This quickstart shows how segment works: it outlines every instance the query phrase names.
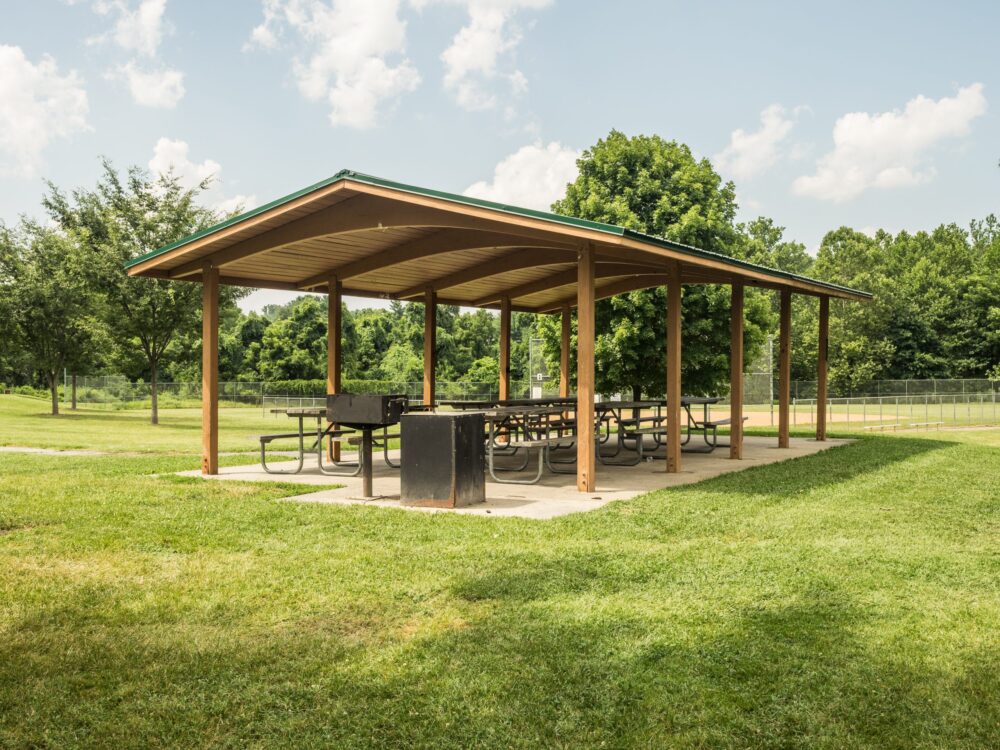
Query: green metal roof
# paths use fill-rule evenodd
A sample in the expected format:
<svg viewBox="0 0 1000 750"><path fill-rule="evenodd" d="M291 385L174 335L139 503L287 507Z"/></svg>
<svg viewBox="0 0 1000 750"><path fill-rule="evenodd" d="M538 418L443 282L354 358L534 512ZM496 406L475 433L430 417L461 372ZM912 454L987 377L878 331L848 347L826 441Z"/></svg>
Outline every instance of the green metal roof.
<svg viewBox="0 0 1000 750"><path fill-rule="evenodd" d="M436 198L450 202L489 209L563 225L583 228L633 240L694 256L720 261L730 265L816 285L830 289L871 298L870 293L760 265L615 225L526 208L392 181L350 170L341 170L331 177L243 213L128 261L125 265L126 269L256 216L340 181L347 181L387 188L401 192Z"/></svg>

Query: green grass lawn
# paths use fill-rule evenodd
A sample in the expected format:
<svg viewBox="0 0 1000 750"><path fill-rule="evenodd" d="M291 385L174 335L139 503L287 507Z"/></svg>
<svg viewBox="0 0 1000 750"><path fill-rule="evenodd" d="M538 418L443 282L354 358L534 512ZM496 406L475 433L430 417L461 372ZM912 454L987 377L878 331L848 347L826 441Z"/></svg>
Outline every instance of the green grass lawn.
<svg viewBox="0 0 1000 750"><path fill-rule="evenodd" d="M60 457L0 454L0 747L664 747L979 748L1000 746L1000 430L874 437L808 458L757 468L547 522L279 502L287 486L176 479L169 472L198 466L197 415L167 416L157 429L114 413L46 419L11 397L0 397L0 444L28 444L42 431L49 446L161 451L141 456ZM222 435L238 444L240 424Z"/></svg>
<svg viewBox="0 0 1000 750"><path fill-rule="evenodd" d="M150 423L149 410L115 410L82 407L74 412L65 407L59 416L49 414L49 401L25 396L0 396L0 445L140 453L200 453L201 408L163 409L159 413L160 424L154 427ZM269 433L279 433L297 430L297 421L282 415L264 414L260 408L236 407L220 410L220 452L253 452L259 450L258 435ZM290 447L289 443L275 447Z"/></svg>

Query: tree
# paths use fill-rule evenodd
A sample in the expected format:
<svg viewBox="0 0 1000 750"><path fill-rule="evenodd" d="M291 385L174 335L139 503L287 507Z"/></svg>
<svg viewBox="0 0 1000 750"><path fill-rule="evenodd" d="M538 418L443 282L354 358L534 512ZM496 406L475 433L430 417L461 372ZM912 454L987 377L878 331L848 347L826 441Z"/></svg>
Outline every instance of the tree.
<svg viewBox="0 0 1000 750"><path fill-rule="evenodd" d="M696 160L687 146L655 136L628 137L615 130L580 157L578 178L567 187L566 196L551 207L558 213L622 226L727 255L740 252L740 243L734 220L736 209L734 185L723 182L706 159ZM659 288L627 293L596 304L597 338L595 352L598 391L606 393L630 391L635 398L641 394L662 395L665 391L665 289ZM728 383L729 323L729 289L720 287L690 286L684 289L683 378L686 391L697 393L716 393ZM768 315L767 304L758 294L748 294L745 305L746 357L751 359L761 344ZM557 326L543 325L549 356L558 351Z"/></svg>
<svg viewBox="0 0 1000 750"><path fill-rule="evenodd" d="M58 378L64 369L76 370L98 359L105 339L101 324L96 315L98 304L85 271L86 259L72 240L53 230L25 222L19 232L0 231L0 312L11 334L26 354L33 368L41 372L50 391L52 415L59 414Z"/></svg>
<svg viewBox="0 0 1000 750"><path fill-rule="evenodd" d="M197 197L208 187L211 178L190 189L185 189L173 173L153 177L139 167L129 168L123 181L111 163L104 160L102 175L95 189L74 191L70 200L52 182L42 204L57 225L85 249L91 278L107 300L108 328L116 343L122 361L140 359L150 379L152 401L151 422L158 424L158 377L170 344L181 334L195 335L201 314L201 286L197 284L127 276L123 266L127 262L213 224L220 218L212 211L197 204ZM246 291L224 286L219 305L229 305Z"/></svg>
<svg viewBox="0 0 1000 750"><path fill-rule="evenodd" d="M290 315L272 322L263 333L259 361L260 374L264 380L321 379L326 378L326 357L327 323L326 306L314 297L303 297L296 300Z"/></svg>
<svg viewBox="0 0 1000 750"><path fill-rule="evenodd" d="M462 376L460 382L471 384L487 384L491 392L495 393L499 391L499 364L497 358L490 356L484 356L474 361L467 372Z"/></svg>

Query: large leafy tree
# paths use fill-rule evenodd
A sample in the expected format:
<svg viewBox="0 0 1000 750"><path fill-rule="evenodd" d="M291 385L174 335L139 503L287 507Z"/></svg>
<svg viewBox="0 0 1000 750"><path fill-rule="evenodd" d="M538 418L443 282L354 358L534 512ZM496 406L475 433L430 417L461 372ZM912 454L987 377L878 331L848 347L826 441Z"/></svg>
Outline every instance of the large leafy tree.
<svg viewBox="0 0 1000 750"><path fill-rule="evenodd" d="M201 285L191 283L128 277L123 268L126 262L213 224L220 218L211 210L198 204L198 196L210 184L208 180L192 188L185 188L174 174L152 176L137 166L130 168L123 178L110 162L104 161L102 174L95 189L80 189L67 196L51 183L42 204L59 227L78 242L85 251L92 281L105 297L108 327L116 343L121 364L127 367L138 360L152 385L152 423L158 423L157 399L159 375L172 343L181 335L195 336L201 314ZM245 292L234 288L224 288L220 303L225 306ZM180 347L191 356L193 347Z"/></svg>
<svg viewBox="0 0 1000 750"><path fill-rule="evenodd" d="M259 363L260 373L264 380L321 379L326 376L326 364L327 316L324 306L314 297L303 297L292 307L290 315L273 322L263 333Z"/></svg>
<svg viewBox="0 0 1000 750"><path fill-rule="evenodd" d="M954 225L943 225L930 232L899 232L896 236L882 230L872 236L844 227L828 233L823 240L813 269L820 278L871 291L876 297L870 304L837 304L831 323L831 384L839 391L848 391L879 378L898 379L984 377L1000 358L1000 336L996 335L1000 306L1000 236L994 216L973 224L968 232Z"/></svg>
<svg viewBox="0 0 1000 750"><path fill-rule="evenodd" d="M736 208L734 184L724 183L706 159L697 160L687 146L655 136L629 137L615 130L582 155L577 179L567 187L566 197L552 205L554 212L614 224L727 255L739 253L742 247L734 222ZM641 393L659 395L665 392L665 289L659 288L628 293L597 303L597 338L595 352L598 390L605 393L629 391L637 398ZM687 286L684 291L683 363L682 367L685 390L695 393L714 393L724 389L728 380L729 324L729 289L709 286ZM767 301L748 293L746 305L747 358L752 357L760 345L769 315ZM542 325L548 356L553 360L558 347L558 323L550 321Z"/></svg>
<svg viewBox="0 0 1000 750"><path fill-rule="evenodd" d="M64 369L75 371L99 362L106 341L103 328L97 314L100 306L86 272L87 260L73 241L57 231L26 222L17 232L0 229L0 315L5 321L6 332L19 347L32 367L42 374L50 391L52 415L59 414L58 381Z"/></svg>

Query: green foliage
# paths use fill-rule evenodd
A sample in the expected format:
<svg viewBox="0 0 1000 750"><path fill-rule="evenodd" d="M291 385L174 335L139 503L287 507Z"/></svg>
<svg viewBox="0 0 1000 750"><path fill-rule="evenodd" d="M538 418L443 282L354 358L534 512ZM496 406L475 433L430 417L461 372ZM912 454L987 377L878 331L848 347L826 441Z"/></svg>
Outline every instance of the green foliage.
<svg viewBox="0 0 1000 750"><path fill-rule="evenodd" d="M57 227L84 251L90 283L106 299L107 326L116 344L116 358L124 370L147 376L155 383L172 344L190 361L196 357L196 345L201 308L201 286L196 284L126 276L124 263L215 223L218 217L213 211L198 205L197 198L210 181L186 190L173 173L153 178L140 168L132 166L123 178L107 160L96 188L75 190L69 198L52 183L42 204ZM225 287L220 304L229 305L246 291ZM157 420L155 387L151 419Z"/></svg>
<svg viewBox="0 0 1000 750"><path fill-rule="evenodd" d="M479 384L488 384L493 391L499 391L499 363L497 358L486 356L478 359L473 362L466 374L462 377L461 382Z"/></svg>
<svg viewBox="0 0 1000 750"><path fill-rule="evenodd" d="M615 130L581 156L578 179L567 187L566 197L552 205L554 212L613 224L731 256L740 249L739 236L734 220L736 209L734 184L724 183L707 159L696 160L687 146L655 136L628 137ZM665 392L666 364L665 358L666 294L662 287L628 293L597 302L595 354L598 392L661 395ZM729 289L711 286L690 286L685 289L683 305L682 377L686 393L715 393L726 390L728 379L729 321ZM768 320L766 306L752 293L746 301L746 358L752 359L761 345ZM557 363L559 325L542 325L549 362Z"/></svg>
<svg viewBox="0 0 1000 750"><path fill-rule="evenodd" d="M265 380L276 380L325 378L326 364L327 318L325 307L315 297L303 297L291 310L291 315L275 321L265 329L262 336L259 366L261 377Z"/></svg>
<svg viewBox="0 0 1000 750"><path fill-rule="evenodd" d="M1000 244L1000 234L995 216L973 223L968 231L953 225L943 225L930 232L890 234L881 230L872 237L844 227L825 235L813 269L819 278L872 291L876 298L869 304L835 303L831 317L831 383L844 389L876 379L983 377L1000 362Z"/></svg>
<svg viewBox="0 0 1000 750"><path fill-rule="evenodd" d="M60 233L25 221L16 233L0 227L0 317L4 322L4 340L13 343L12 349L18 349L32 368L42 373L51 394L52 414L58 414L58 381L65 367L75 372L95 366L107 337L97 315L100 305L87 279L87 259L76 244Z"/></svg>

